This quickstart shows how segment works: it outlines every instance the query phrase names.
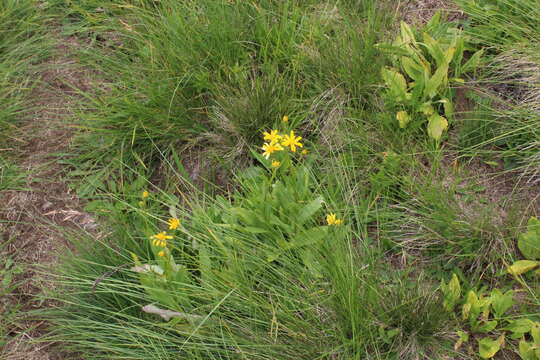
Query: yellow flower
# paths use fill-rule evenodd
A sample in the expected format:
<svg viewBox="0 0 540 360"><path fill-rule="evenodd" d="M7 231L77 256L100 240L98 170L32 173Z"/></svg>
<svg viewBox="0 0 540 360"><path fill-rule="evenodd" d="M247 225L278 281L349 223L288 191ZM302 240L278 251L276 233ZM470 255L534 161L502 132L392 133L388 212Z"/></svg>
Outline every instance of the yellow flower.
<svg viewBox="0 0 540 360"><path fill-rule="evenodd" d="M169 230L176 230L180 223L179 219L175 218L170 218L168 221L169 226Z"/></svg>
<svg viewBox="0 0 540 360"><path fill-rule="evenodd" d="M274 160L273 162L272 160L271 166L274 168L278 168L281 164L281 162L276 160Z"/></svg>
<svg viewBox="0 0 540 360"><path fill-rule="evenodd" d="M303 137L296 137L294 133L295 132L291 130L289 135L285 135L283 136L283 140L281 144L282 145L286 147L289 146L292 152L296 152L296 146L301 147L304 145L299 142L302 138Z"/></svg>
<svg viewBox="0 0 540 360"><path fill-rule="evenodd" d="M306 155L310 152L306 149L303 149L301 152L302 155Z"/></svg>
<svg viewBox="0 0 540 360"><path fill-rule="evenodd" d="M165 256L165 252L166 251L162 250L158 252L158 256L163 257Z"/></svg>
<svg viewBox="0 0 540 360"><path fill-rule="evenodd" d="M153 241L153 245L156 246L161 247L165 247L167 246L167 242L166 240L162 240L154 239Z"/></svg>
<svg viewBox="0 0 540 360"><path fill-rule="evenodd" d="M142 194L142 198L144 199L149 197L149 192L147 191L143 191Z"/></svg>
<svg viewBox="0 0 540 360"><path fill-rule="evenodd" d="M278 130L272 130L269 132L263 132L264 140L266 140L271 144L275 144L279 142L280 139L281 141L281 135L278 134Z"/></svg>
<svg viewBox="0 0 540 360"><path fill-rule="evenodd" d="M161 232L157 234L152 236L153 240L153 242L152 242L154 246L166 247L167 245L167 240L174 238L171 236L166 234L166 232Z"/></svg>
<svg viewBox="0 0 540 360"><path fill-rule="evenodd" d="M289 121L289 117L286 115L285 114L282 118L283 123L284 122L288 122Z"/></svg>
<svg viewBox="0 0 540 360"><path fill-rule="evenodd" d="M263 151L264 149L263 155L267 160L271 154L276 151L280 151L284 149L283 148L279 143L271 144L265 143L262 147Z"/></svg>
<svg viewBox="0 0 540 360"><path fill-rule="evenodd" d="M335 213L331 213L327 215L326 220L328 225L339 225L343 223L343 220L341 219L337 219Z"/></svg>
<svg viewBox="0 0 540 360"><path fill-rule="evenodd" d="M152 236L156 239L159 240L163 240L172 239L173 237L169 235L164 231Z"/></svg>

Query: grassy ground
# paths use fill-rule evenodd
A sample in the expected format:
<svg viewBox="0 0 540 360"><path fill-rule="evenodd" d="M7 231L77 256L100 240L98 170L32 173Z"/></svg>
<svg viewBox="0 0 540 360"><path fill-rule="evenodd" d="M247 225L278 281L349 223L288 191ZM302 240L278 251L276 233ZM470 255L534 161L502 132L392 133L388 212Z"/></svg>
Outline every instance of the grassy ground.
<svg viewBox="0 0 540 360"><path fill-rule="evenodd" d="M85 81L71 81L54 101L70 101L62 118L76 129L56 138L65 144L51 147L43 159L53 160L52 183L63 203L54 213L66 219L75 211L77 230L60 220L39 226L60 228L68 243L55 271L45 270L55 285L41 290L39 299L53 306L26 313L49 324L40 342L57 344L64 358L105 359L473 359L477 358L536 359L535 346L540 340L538 281L533 270L539 265L540 159L537 40L540 35L540 14L533 0L457 1L439 13L422 8L423 1L195 1L123 2L53 0L39 13L55 20L37 27L54 29L56 41L71 43ZM10 96L6 114L25 112L28 99ZM85 203L84 211L65 199L72 192ZM9 258L1 272L19 271ZM98 231L88 217L88 213L100 220Z"/></svg>

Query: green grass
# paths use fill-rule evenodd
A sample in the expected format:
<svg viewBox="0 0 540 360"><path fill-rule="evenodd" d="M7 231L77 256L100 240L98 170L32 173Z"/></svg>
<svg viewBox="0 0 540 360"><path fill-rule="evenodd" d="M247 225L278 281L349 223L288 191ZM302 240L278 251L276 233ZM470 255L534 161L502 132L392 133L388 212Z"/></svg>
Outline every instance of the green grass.
<svg viewBox="0 0 540 360"><path fill-rule="evenodd" d="M100 201L101 209L111 220L115 232L90 248L86 237L72 239L77 251L68 255L66 264L57 280L68 290L58 296L67 305L49 315L57 330L53 338L92 358L117 358L146 359L150 357L204 359L290 359L294 358L309 359L414 358L440 352L451 353L448 339L443 335L449 323L448 314L439 311L442 300L430 280L415 282L407 271L392 271L380 253L366 243L351 246L364 230L346 215L344 226L329 227L320 225L326 213L342 207L319 186L306 167L298 165L273 175L253 167L241 181L241 187L228 200L219 196L215 201L204 196L181 206L176 198L165 193L153 191L143 207L138 204L141 192L137 189L123 199L113 199L109 202ZM174 260L183 270L167 280L150 276L139 279L125 267L132 264L131 251L143 263L165 266L147 237L163 229L167 207L181 219L182 227L175 235L171 249ZM196 320L161 322L154 316L141 313L141 306L151 304L196 316Z"/></svg>
<svg viewBox="0 0 540 360"><path fill-rule="evenodd" d="M361 4L311 1L303 2L250 1L246 2L206 1L165 1L155 5L136 4L127 6L118 20L108 23L108 28L90 27L97 36L112 29L121 39L112 52L105 42L96 41L96 45L104 44L105 49L97 54L93 49L85 57L92 65L106 73L111 89L101 94L89 94L89 110L80 114L84 131L78 139L73 164L80 169L95 171L103 169L105 175L117 173L119 165L117 158L130 165L142 164L155 169L161 158L159 151L168 154L170 147L179 150L182 157L192 151L203 154L202 160L231 171L230 162L246 166L250 164L248 155L260 132L273 126L285 115L289 116L292 124L303 127L306 136L318 128L328 126L329 117L338 112L342 115L332 120L341 122L350 114L360 114L379 107L373 93L379 85L379 70L386 60L374 47L387 30L392 17L379 10L386 5L369 0ZM85 14L81 13L82 20L74 23L85 29ZM202 173L207 178L213 175Z"/></svg>
<svg viewBox="0 0 540 360"><path fill-rule="evenodd" d="M5 0L0 3L0 132L7 134L5 131L13 128L16 121L21 119L24 111L28 111L28 93L35 81L35 64L46 55L47 45L44 39L45 30L44 25L44 18L36 7L36 2L29 0L19 1Z"/></svg>
<svg viewBox="0 0 540 360"><path fill-rule="evenodd" d="M540 140L538 126L540 122L538 101L540 92L539 83L537 77L540 61L537 55L538 49L540 14L535 1L502 0L496 3L459 1L468 15L470 23L474 25L468 32L473 39L488 49L490 65L486 67L484 77L478 84L478 95L472 95L472 100L478 103L478 111L472 114L469 124L472 131L463 134L465 138L473 134L474 140L466 150L472 150L472 154L482 154L486 160L502 162L506 171L517 171L523 177L522 186L536 185L539 180L538 144Z"/></svg>
<svg viewBox="0 0 540 360"><path fill-rule="evenodd" d="M537 12L533 1L501 0L495 5L480 1L459 1L469 18L460 23L472 46L486 49L479 68L443 91L456 99L457 113L439 142L427 138L424 120L414 129L400 129L380 71L396 61L375 45L397 38L399 15L392 2L360 1L196 1L122 2L54 0L50 5L65 33L85 39L79 59L107 84L82 94L84 107L74 117L79 130L65 160L72 170L66 179L87 202L86 209L101 219L101 233L70 232L71 246L54 275L58 285L43 295L57 307L31 316L44 317L52 326L47 338L85 359L477 359L478 341L506 333L507 351L517 353L518 342L501 326L518 317L539 321L537 282L532 274L514 278L507 273L506 266L523 257L515 245L529 217L536 212L534 187L539 182L538 121L536 69ZM515 304L490 331L478 331L461 314L469 290L488 294L495 288L516 290ZM272 129L299 134L309 154L276 151L268 161L261 156L262 132ZM455 273L462 287L454 312L440 286ZM174 236L165 248L152 241L152 236L166 230ZM143 309L148 304L176 314L168 321ZM471 335L466 345L454 347L460 330ZM172 216L182 220L179 230L168 230L167 219ZM344 221L342 225L328 225L326 218L331 212ZM18 99L16 111L5 110L11 119L26 108ZM483 313L481 321L495 320L493 313ZM16 172L6 171L5 179L17 179ZM5 52L11 58L19 47ZM270 160L282 162L275 170Z"/></svg>

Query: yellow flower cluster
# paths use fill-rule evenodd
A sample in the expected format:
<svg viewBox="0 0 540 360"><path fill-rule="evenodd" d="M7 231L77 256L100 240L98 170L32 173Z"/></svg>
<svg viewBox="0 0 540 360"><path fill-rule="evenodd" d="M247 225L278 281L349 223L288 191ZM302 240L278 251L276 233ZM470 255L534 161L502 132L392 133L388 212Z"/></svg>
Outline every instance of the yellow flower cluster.
<svg viewBox="0 0 540 360"><path fill-rule="evenodd" d="M269 132L263 132L263 138L266 142L262 145L263 155L266 159L269 159L270 155L277 151L281 151L288 147L292 152L296 152L297 147L303 148L303 144L299 141L303 138L295 135L292 129L289 134L279 134L278 130L274 129Z"/></svg>
<svg viewBox="0 0 540 360"><path fill-rule="evenodd" d="M331 213L327 215L326 220L328 225L341 225L343 222L343 220L337 218L335 213Z"/></svg>
<svg viewBox="0 0 540 360"><path fill-rule="evenodd" d="M153 247L154 246L164 248L158 252L157 256L164 257L167 253L167 247L168 243L167 240L173 239L173 235L169 235L164 231L163 231L156 234L151 237ZM169 230L176 230L180 225L180 220L176 218L171 218L168 220Z"/></svg>

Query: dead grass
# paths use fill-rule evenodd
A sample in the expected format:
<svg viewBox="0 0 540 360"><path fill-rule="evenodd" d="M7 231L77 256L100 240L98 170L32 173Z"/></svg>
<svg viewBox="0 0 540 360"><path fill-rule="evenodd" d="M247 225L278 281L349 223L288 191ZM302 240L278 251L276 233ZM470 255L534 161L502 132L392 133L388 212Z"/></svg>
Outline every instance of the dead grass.
<svg viewBox="0 0 540 360"><path fill-rule="evenodd" d="M465 17L464 13L450 0L407 0L402 2L398 8L398 13L402 14L403 20L410 24L421 25L426 24L437 11L441 11L444 16L450 21L456 21Z"/></svg>

